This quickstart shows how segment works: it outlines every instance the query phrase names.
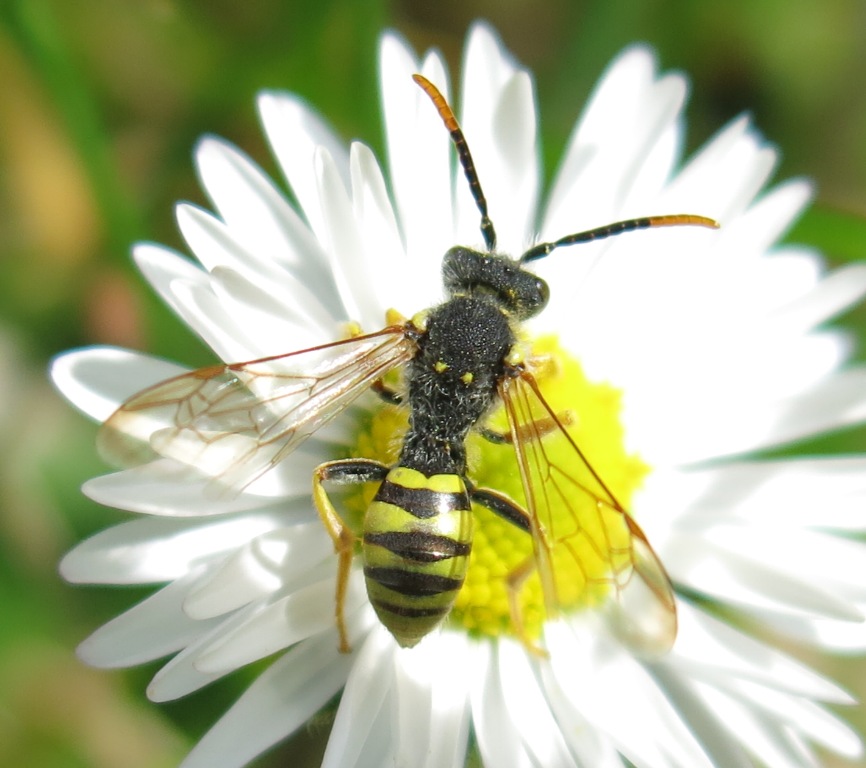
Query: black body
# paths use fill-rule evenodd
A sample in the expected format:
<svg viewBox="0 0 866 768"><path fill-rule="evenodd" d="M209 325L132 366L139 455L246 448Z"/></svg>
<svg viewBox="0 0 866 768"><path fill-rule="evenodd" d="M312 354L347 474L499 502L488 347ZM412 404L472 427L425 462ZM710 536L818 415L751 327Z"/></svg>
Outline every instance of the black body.
<svg viewBox="0 0 866 768"><path fill-rule="evenodd" d="M447 253L443 262L443 282L451 298L430 311L418 340L418 353L407 367L408 398L410 422L399 464L427 474L466 474L465 440L469 431L484 415L495 400L498 382L506 375L506 360L516 340L512 323L534 315L546 305L548 294L547 284L508 257L457 247Z"/></svg>

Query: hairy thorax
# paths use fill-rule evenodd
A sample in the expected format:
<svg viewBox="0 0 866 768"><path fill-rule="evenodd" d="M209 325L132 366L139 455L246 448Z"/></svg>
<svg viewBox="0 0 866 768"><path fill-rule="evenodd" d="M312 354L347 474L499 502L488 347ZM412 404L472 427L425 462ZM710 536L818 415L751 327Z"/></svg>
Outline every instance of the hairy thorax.
<svg viewBox="0 0 866 768"><path fill-rule="evenodd" d="M465 439L468 432L486 412L496 397L496 387L504 372L504 361L514 343L514 334L508 319L496 302L484 295L455 297L431 311L426 321L425 331L419 340L419 353L408 366L409 403L411 412L410 425L400 463L426 473L465 473Z"/></svg>

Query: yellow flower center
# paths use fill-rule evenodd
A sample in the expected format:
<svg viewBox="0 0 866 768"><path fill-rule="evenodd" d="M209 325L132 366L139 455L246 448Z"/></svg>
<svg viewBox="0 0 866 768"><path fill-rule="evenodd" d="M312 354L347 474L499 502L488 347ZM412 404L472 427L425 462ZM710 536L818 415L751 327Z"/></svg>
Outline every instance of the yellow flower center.
<svg viewBox="0 0 866 768"><path fill-rule="evenodd" d="M533 371L543 395L617 500L628 510L632 495L649 469L637 456L626 454L620 417L621 393L611 385L588 382L579 363L564 350L553 335L533 340L529 357L543 362ZM571 500L568 508L552 508L548 527L567 531L579 528L588 534L570 538L568 547L554 548L552 566L555 573L558 607L565 611L577 611L603 601L610 590L610 570L627 559L629 535L616 510L604 508L588 493ZM480 505L474 504L475 528L467 576L448 620L451 627L461 626L473 634L489 636L516 634L508 598L507 577L533 555L532 536ZM491 489L503 494L525 509L526 501L513 445L493 443L474 432L467 441L468 476L475 487ZM389 465L395 464L408 423L407 409L384 404L363 424L348 455L375 459ZM552 428L541 439L547 460L586 486L597 487L567 439ZM523 584L519 594L521 617L527 637L538 638L546 613L539 575L534 571ZM351 519L360 520L376 489L368 487L345 498ZM486 426L501 434L509 434L504 409L500 407L487 419ZM598 551L600 541L608 551Z"/></svg>

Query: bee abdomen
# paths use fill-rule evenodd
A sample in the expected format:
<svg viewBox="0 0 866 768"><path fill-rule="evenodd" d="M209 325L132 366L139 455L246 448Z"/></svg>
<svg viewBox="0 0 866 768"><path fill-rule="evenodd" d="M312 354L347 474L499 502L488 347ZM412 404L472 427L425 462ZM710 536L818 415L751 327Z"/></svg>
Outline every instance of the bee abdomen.
<svg viewBox="0 0 866 768"><path fill-rule="evenodd" d="M381 621L402 646L413 646L447 616L464 581L471 545L472 524L471 505L462 479L456 475L434 475L428 478L423 473L400 466L389 473L366 514L364 525L363 548L368 596Z"/></svg>

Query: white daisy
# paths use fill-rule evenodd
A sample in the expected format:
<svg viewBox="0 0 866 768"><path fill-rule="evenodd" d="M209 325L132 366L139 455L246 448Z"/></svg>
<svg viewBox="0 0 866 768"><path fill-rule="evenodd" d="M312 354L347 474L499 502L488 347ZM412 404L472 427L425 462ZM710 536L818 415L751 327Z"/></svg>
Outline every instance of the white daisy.
<svg viewBox="0 0 866 768"><path fill-rule="evenodd" d="M339 691L343 691L324 762L328 766L457 766L466 760L470 731L487 766L814 766L816 746L854 760L861 752L860 738L825 706L853 703L846 691L766 642L724 621L719 611L823 653L866 650L864 547L849 535L863 530L865 456L744 461L741 456L866 419L866 370L844 364L850 344L842 332L818 327L866 294L866 268L856 265L825 275L818 254L806 248L773 245L810 198L809 184L794 180L762 193L777 157L743 118L731 123L679 169L686 82L680 74L659 74L649 49L630 47L611 64L583 113L543 206L532 80L485 25L470 32L463 69L461 120L504 252L519 255L533 244L632 216L687 212L717 218L723 228L653 230L569 248L532 264L551 287L551 304L529 326L534 338L556 333L550 353L565 368L579 360L590 410L572 402L585 451L624 496L676 587L679 629L673 649L661 657L638 656L594 611L579 608L544 623L540 640L548 657L532 655L516 637L502 598L509 538L480 514L470 574L449 622L412 649L401 649L373 615L357 566L350 581L346 614L352 653L340 653L333 616L336 558L310 499L310 475L319 463L389 442L395 422L373 398L347 411L238 496L214 498L204 474L166 457L92 480L83 487L92 500L140 515L82 543L63 560L62 573L73 582L168 585L85 640L79 654L97 667L128 666L171 655L147 690L155 702L181 697L254 660L283 652L191 752L184 766L241 766L304 724ZM178 225L200 265L159 245L137 245L135 260L160 295L226 361L248 360L338 340L350 320L375 331L391 306L408 315L442 301L441 258L454 243L482 247L479 216L439 118L410 76L419 71L448 94L445 66L436 52L419 61L403 41L390 33L382 39L380 64L390 180L364 144L343 145L311 107L292 95L265 92L258 101L264 127L300 210L240 151L210 136L197 146L197 167L217 214L184 203L177 208ZM64 395L88 415L103 421L130 395L185 369L138 353L95 347L58 358L51 373ZM474 461L481 481L503 489L509 479L484 456Z"/></svg>

